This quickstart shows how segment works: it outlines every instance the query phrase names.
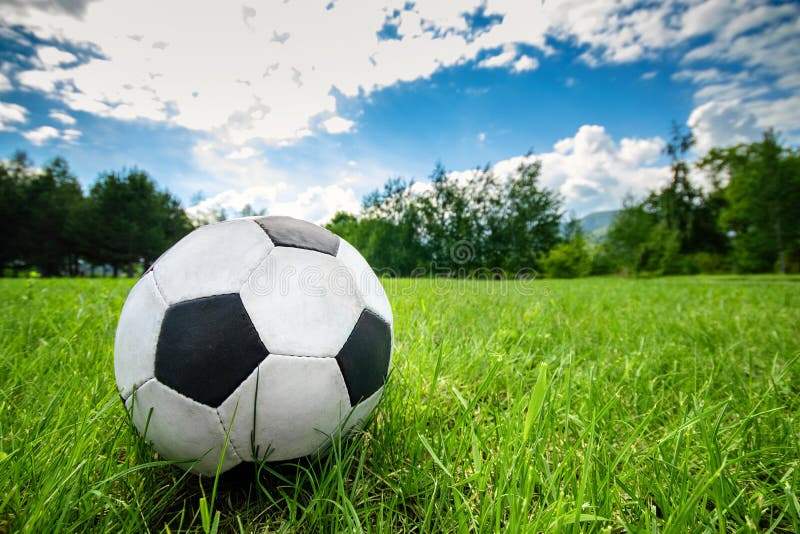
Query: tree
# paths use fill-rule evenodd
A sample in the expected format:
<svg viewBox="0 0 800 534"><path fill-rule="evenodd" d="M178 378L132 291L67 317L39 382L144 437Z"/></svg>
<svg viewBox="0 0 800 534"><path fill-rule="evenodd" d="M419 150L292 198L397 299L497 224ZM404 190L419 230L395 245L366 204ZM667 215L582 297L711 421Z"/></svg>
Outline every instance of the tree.
<svg viewBox="0 0 800 534"><path fill-rule="evenodd" d="M565 226L564 233L565 240L549 251L540 261L542 269L548 278L574 278L588 276L592 269L592 260L579 221L572 217Z"/></svg>
<svg viewBox="0 0 800 534"><path fill-rule="evenodd" d="M617 216L607 235L605 249L609 256L625 273L647 272L658 274L687 274L698 271L700 266L719 265L727 249L727 239L718 222L724 200L716 189L706 192L690 180L690 167L685 158L695 141L692 131L673 122L670 138L664 152L671 159L671 180L658 191L653 191L640 203L628 195L623 202L623 208Z"/></svg>
<svg viewBox="0 0 800 534"><path fill-rule="evenodd" d="M166 191L159 191L146 172L135 169L127 171L102 173L90 191L88 208L85 212L82 236L86 244L83 252L94 264L112 264L115 277L121 267L126 267L129 276L133 276L135 264L142 263L149 266L164 250L193 228L178 200Z"/></svg>
<svg viewBox="0 0 800 534"><path fill-rule="evenodd" d="M800 245L800 211L797 206L800 202L800 154L799 150L783 147L776 133L770 129L764 133L761 141L727 148L714 148L700 161L700 166L714 176L726 203L722 209L722 224L735 236L733 240L735 262L738 269L745 271L768 271L776 269L784 274L792 261L797 262Z"/></svg>
<svg viewBox="0 0 800 534"><path fill-rule="evenodd" d="M721 198L713 192L707 195L700 187L694 185L690 179L690 167L685 158L687 153L695 145L695 138L691 130L673 122L670 140L665 148L665 152L671 160L672 177L670 182L657 193L652 193L648 199L651 211L657 214L657 218L662 221L669 233L676 235L679 242L679 253L690 254L699 252L724 253L726 248L726 238L717 223L721 206Z"/></svg>
<svg viewBox="0 0 800 534"><path fill-rule="evenodd" d="M438 163L431 175L430 187L414 188L412 183L397 178L388 180L383 189L367 194L360 219L343 213L337 216L328 227L356 244L375 268L389 268L400 274L418 273L421 266L434 275L467 275L488 269L516 272L537 267L539 259L560 240L561 200L556 193L540 186L538 180L541 167L539 161L529 161L519 166L514 175L500 179L487 166L454 176Z"/></svg>
<svg viewBox="0 0 800 534"><path fill-rule="evenodd" d="M560 225L563 214L561 210L561 199L558 194L539 185L539 177L541 170L541 162L537 161L520 163L515 175L508 179L503 189L502 200L498 214L504 222L498 226L497 233L492 239L501 255L497 259L501 266L508 271L519 271L526 268L538 268L539 259L560 241Z"/></svg>
<svg viewBox="0 0 800 534"><path fill-rule="evenodd" d="M360 217L342 212L336 214L326 227L358 248L371 265L378 273L405 276L414 274L416 269L429 263L429 252L423 243L421 232L422 225L418 205L410 190L413 184L398 178L387 180L383 189L373 191L364 198L362 212Z"/></svg>
<svg viewBox="0 0 800 534"><path fill-rule="evenodd" d="M243 217L264 216L266 213L266 209L256 210L252 205L248 203L241 210L239 216Z"/></svg>
<svg viewBox="0 0 800 534"><path fill-rule="evenodd" d="M11 266L15 268L22 262L24 243L23 230L26 224L27 212L25 201L24 187L31 174L31 163L25 153L18 151L8 160L0 163L0 212L2 216L0 220L0 267Z"/></svg>
<svg viewBox="0 0 800 534"><path fill-rule="evenodd" d="M448 173L438 164L432 175L432 190L419 199L424 219L424 233L437 266L443 266L452 271L469 273L478 269L500 269L510 273L538 267L538 260L560 241L561 201L557 194L539 185L541 163L535 160L523 162L512 175L501 178L496 176L488 164L466 175L454 176Z"/></svg>
<svg viewBox="0 0 800 534"><path fill-rule="evenodd" d="M37 168L24 152L18 151L11 159L0 165L0 205L3 215L0 242L0 260L4 266L9 265L15 270L24 267L34 267L47 277L64 273L73 274L77 268L77 247L71 231L75 213L84 199L80 185L64 159L57 157L41 168Z"/></svg>
<svg viewBox="0 0 800 534"><path fill-rule="evenodd" d="M606 236L606 244L613 261L627 274L635 274L642 268L646 244L650 238L657 221L653 214L645 210L644 203L637 202L632 195L626 195L623 201L623 206L616 216Z"/></svg>
<svg viewBox="0 0 800 534"><path fill-rule="evenodd" d="M75 221L75 214L84 200L81 187L77 179L71 172L67 163L63 158L57 157L47 164L27 181L24 194L28 214L23 234L26 242L25 255L33 265L37 267L44 276L56 276L60 274L77 274L78 245L72 232Z"/></svg>
<svg viewBox="0 0 800 534"><path fill-rule="evenodd" d="M423 233L422 237L430 255L434 268L440 273L451 273L463 272L475 268L476 259L475 248L475 239L478 234L476 226L476 218L471 206L468 191L469 186L467 181L460 183L449 174L441 163L437 163L430 177L431 190L415 198L415 205L419 207Z"/></svg>

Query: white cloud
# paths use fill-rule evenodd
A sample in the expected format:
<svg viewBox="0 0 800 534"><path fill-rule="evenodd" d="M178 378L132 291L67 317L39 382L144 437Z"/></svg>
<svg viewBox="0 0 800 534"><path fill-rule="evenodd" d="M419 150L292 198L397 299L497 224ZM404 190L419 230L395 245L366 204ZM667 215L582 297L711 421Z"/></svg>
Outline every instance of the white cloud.
<svg viewBox="0 0 800 534"><path fill-rule="evenodd" d="M641 77L642 80L650 80L656 77L658 73L657 71L649 71L642 74Z"/></svg>
<svg viewBox="0 0 800 534"><path fill-rule="evenodd" d="M141 118L172 123L212 134L224 142L243 145L253 138L284 145L307 135L316 118L337 114L336 101L330 90L335 89L347 97L367 95L380 88L429 76L439 68L473 61L481 51L504 50L497 58L483 60L488 67L497 61L513 71L532 70L538 62L532 56L516 56L516 42L551 54L546 35L594 34L577 23L581 16L593 15L579 2L564 6L549 2L527 6L499 3L486 6L486 13L507 13L502 22L481 33L470 34L463 13L475 11L484 1L448 4L432 0L421 0L408 9L405 2L396 0L368 4L340 2L328 11L323 5L313 8L293 2L248 7L245 17L241 6L222 1L197 3L191 0L171 1L167 10L159 0L145 0L134 4L122 0L88 3L80 19L36 8L18 10L0 7L0 14L11 23L24 25L43 38L53 38L76 46L89 40L99 54L77 66L63 66L72 59L71 53L51 47L39 50L44 68L21 72L18 78L23 85L50 93L72 109L125 120ZM401 39L381 40L375 35L395 8L400 12L394 19ZM324 130L344 131L344 122L326 129L327 120L319 125ZM607 0L600 9L611 13L618 9ZM173 24L191 12L192 24Z"/></svg>
<svg viewBox="0 0 800 534"><path fill-rule="evenodd" d="M294 1L246 6L220 1L175 0L166 5L158 0L110 0L85 4L80 18L42 8L47 2L38 2L25 9L0 4L0 17L10 25L23 25L39 37L63 43L72 50L87 49L79 66L73 53L51 46L37 49L41 67L19 73L16 78L23 86L44 91L72 109L124 120L145 119L173 124L213 135L217 141L243 147L255 139L279 145L290 144L319 130L331 132L351 131L345 118L329 123L338 112L335 95L368 97L376 89L428 77L438 69L479 60L478 67L528 71L537 67L538 60L519 51L532 49L546 57L555 52L547 40L567 40L586 50L581 59L590 65L657 59L666 48L703 42L685 54L686 68L711 61L747 68L759 80L776 79L758 98L750 84L732 80L698 94L698 104L733 98L744 88L750 91L749 101L765 103L775 98L774 89L792 86L800 71L794 50L800 49L800 4L767 4L758 0L695 0L643 4L615 0L536 2L470 0L463 2L385 0L378 2L337 2L331 10ZM484 5L486 15L503 15L502 20L479 32L471 32L463 15L475 10ZM387 20L397 26L398 39L380 40L377 33ZM174 20L185 20L191 13L191 23L175 24Z"/></svg>
<svg viewBox="0 0 800 534"><path fill-rule="evenodd" d="M538 68L539 62L536 58L523 54L518 56L517 48L512 45L505 45L500 52L485 58L476 64L480 68L509 68L514 72L522 72L534 70Z"/></svg>
<svg viewBox="0 0 800 534"><path fill-rule="evenodd" d="M49 113L49 117L65 125L71 126L76 124L76 119L70 115L64 112L56 110L51 110Z"/></svg>
<svg viewBox="0 0 800 534"><path fill-rule="evenodd" d="M196 220L203 220L222 209L231 214L242 211L247 204L255 209L260 209L275 202L278 193L284 188L280 185L276 186L268 185L247 188L240 191L229 189L203 200L186 209L190 217Z"/></svg>
<svg viewBox="0 0 800 534"><path fill-rule="evenodd" d="M336 116L334 116L322 122L323 129L329 133L333 134L337 134L349 132L355 124L353 121Z"/></svg>
<svg viewBox="0 0 800 534"><path fill-rule="evenodd" d="M486 58L480 61L476 66L483 68L498 68L505 67L511 64L517 56L517 52L515 46L505 46L501 52Z"/></svg>
<svg viewBox="0 0 800 534"><path fill-rule="evenodd" d="M56 128L49 126L41 126L41 127L21 133L29 142L35 145L40 146L51 139L56 139L60 138L60 132Z"/></svg>
<svg viewBox="0 0 800 534"><path fill-rule="evenodd" d="M258 211L264 210L267 215L286 215L322 224L330 220L336 212L342 210L354 213L358 212L360 204L353 190L333 184L326 186L312 186L298 192L287 191L284 187L264 186L253 187L242 190L227 190L202 201L186 210L189 216L196 220L208 219L208 217L223 208L229 216L241 212L246 205Z"/></svg>
<svg viewBox="0 0 800 534"><path fill-rule="evenodd" d="M37 57L46 68L55 67L66 64L78 62L78 58L73 54L52 46L41 46L37 48Z"/></svg>
<svg viewBox="0 0 800 534"><path fill-rule="evenodd" d="M76 141L78 137L82 136L82 132L76 129L66 129L61 131L61 139L69 143L72 143Z"/></svg>
<svg viewBox="0 0 800 534"><path fill-rule="evenodd" d="M697 142L694 151L702 155L714 146L725 146L757 140L766 129L774 128L781 132L788 141L795 143L800 142L800 94L792 94L788 96L768 97L763 90L748 90L746 86L732 84L725 87L714 85L698 91L698 95L706 96L692 111L687 122L693 129ZM713 97L708 97L709 89L713 90Z"/></svg>
<svg viewBox="0 0 800 534"><path fill-rule="evenodd" d="M617 142L600 125L582 125L574 136L562 139L555 143L552 151L525 156L517 156L495 163L491 170L502 180L514 175L521 164L539 160L542 164L540 179L544 186L559 193L564 198L564 207L569 211L574 211L580 216L599 210L618 209L622 198L628 193L642 196L666 183L670 175L669 165L663 165L660 157L666 142L660 138L624 138ZM451 171L448 176L462 182L473 176L476 170ZM415 182L410 192L420 194L431 190L431 182Z"/></svg>
<svg viewBox="0 0 800 534"><path fill-rule="evenodd" d="M204 189L210 191L218 191L226 189L243 190L267 185L282 190L288 188L289 176L273 168L267 158L261 153L253 154L246 158L239 157L250 151L245 147L240 151L233 146L225 144L220 144L210 140L205 140L196 143L192 150L194 167L200 170L211 179L207 181L195 176L187 177L184 184L179 181L178 185L185 188Z"/></svg>
<svg viewBox="0 0 800 534"><path fill-rule="evenodd" d="M419 195L428 193L434 190L431 182L426 182L420 181L418 182L413 182L410 187L409 190L411 194L417 194Z"/></svg>
<svg viewBox="0 0 800 534"><path fill-rule="evenodd" d="M374 178L362 174L352 168L326 176L319 176L319 180L327 183L313 185L297 183L294 176L274 168L262 153L254 153L250 158L230 159L231 146L218 144L208 140L197 143L193 149L194 166L204 172L211 179L195 176L187 178L182 184L179 179L175 185L185 189L206 189L211 195L186 209L192 218L202 220L220 209L225 209L229 216L236 215L247 205L257 211L264 210L269 215L289 215L319 223L327 222L337 211L344 210L354 213L358 212L360 205L359 196L351 186L370 184ZM378 170L369 173L384 176L385 172Z"/></svg>
<svg viewBox="0 0 800 534"><path fill-rule="evenodd" d="M522 55L521 57L514 62L512 70L515 72L521 72L534 70L538 68L539 64L537 59L526 55Z"/></svg>
<svg viewBox="0 0 800 534"><path fill-rule="evenodd" d="M260 156L261 152L249 146L247 146L237 149L225 156L227 159L234 160L248 159L253 157Z"/></svg>
<svg viewBox="0 0 800 534"><path fill-rule="evenodd" d="M713 101L701 105L694 109L687 122L693 129L696 140L695 151L700 154L704 154L714 146L723 146L746 142L757 137L762 131L758 124L758 119L754 114L743 108L740 101Z"/></svg>
<svg viewBox="0 0 800 534"><path fill-rule="evenodd" d="M657 137L643 139L639 138L624 138L620 141L618 153L620 159L635 165L650 165L656 163L662 154L665 147L663 140Z"/></svg>
<svg viewBox="0 0 800 534"><path fill-rule="evenodd" d="M783 132L790 141L800 142L800 97L797 93L800 67L795 55L800 46L800 4L793 3L778 5L747 1L732 3L719 0L714 0L691 7L683 16L684 24L682 31L686 36L710 32L715 38L687 53L683 61L689 66L672 77L679 81L688 81L696 86L695 98L696 106L687 122L694 127L697 140L696 151L701 154L713 146L727 145L755 140L767 128L774 127ZM691 65L710 62L739 68L692 68Z"/></svg>
<svg viewBox="0 0 800 534"><path fill-rule="evenodd" d="M14 129L11 125L13 123L25 123L27 119L28 110L27 109L17 104L4 102L0 101L0 131L6 131Z"/></svg>
<svg viewBox="0 0 800 534"><path fill-rule="evenodd" d="M564 197L566 209L575 211L580 215L599 210L620 208L620 198L629 192L640 196L663 185L669 179L669 167L661 164L660 157L665 143L660 137L646 138L623 138L617 143L606 131L604 127L596 125L583 125L574 136L560 140L555 143L552 151L526 156L518 156L497 162L491 169L500 177L505 178L514 173L520 164L538 159L542 162L541 183L547 187L559 192ZM452 171L451 176L458 180L468 178L474 171ZM414 183L415 192L422 192L431 188L428 182Z"/></svg>
<svg viewBox="0 0 800 534"><path fill-rule="evenodd" d="M713 146L722 146L756 140L766 128L772 127L782 132L790 142L800 143L800 64L793 59L800 44L800 24L780 20L790 11L788 5L756 9L752 18L737 16L733 18L726 33L737 37L726 46L713 42L690 52L686 57L691 61L705 61L710 59L742 63L750 66L743 70L715 68L686 68L673 75L674 80L688 82L696 86L694 98L696 105L687 122L694 128L697 139L696 151L702 154ZM757 24L774 24L770 31L740 34Z"/></svg>
<svg viewBox="0 0 800 534"><path fill-rule="evenodd" d="M68 143L73 143L83 134L79 130L71 129L60 130L49 125L45 125L28 131L22 132L22 135L31 143L37 146L40 146L51 140L62 140Z"/></svg>
<svg viewBox="0 0 800 534"><path fill-rule="evenodd" d="M718 68L707 68L705 69L684 69L679 71L672 75L672 80L683 81L690 81L696 84L714 83L719 81L723 78L723 74Z"/></svg>
<svg viewBox="0 0 800 534"><path fill-rule="evenodd" d="M556 151L537 155L542 162L542 182L549 187L555 188L564 196L567 208L582 213L603 209L618 209L620 200L627 192L640 195L660 186L669 178L669 167L657 164L664 143L660 138L638 139L624 138L617 144L601 125L583 125L575 135L556 144Z"/></svg>
<svg viewBox="0 0 800 534"><path fill-rule="evenodd" d="M270 209L270 214L280 214L289 215L319 223L323 223L329 221L337 211L346 211L355 214L360 208L361 204L353 189L334 184L326 186L312 186L299 193L293 200L278 203Z"/></svg>
<svg viewBox="0 0 800 534"><path fill-rule="evenodd" d="M12 85L8 77L8 76L1 72L0 73L0 92L8 91L8 90L12 89Z"/></svg>
<svg viewBox="0 0 800 534"><path fill-rule="evenodd" d="M477 136L478 141L480 142L484 142L486 139L486 133L484 132L479 132Z"/></svg>

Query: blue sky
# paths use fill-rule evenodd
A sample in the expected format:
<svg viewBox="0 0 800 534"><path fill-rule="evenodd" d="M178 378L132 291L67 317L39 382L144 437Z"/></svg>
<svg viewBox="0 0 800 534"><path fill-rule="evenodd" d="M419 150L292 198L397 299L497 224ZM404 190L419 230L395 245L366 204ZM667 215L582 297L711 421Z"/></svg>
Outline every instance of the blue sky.
<svg viewBox="0 0 800 534"><path fill-rule="evenodd" d="M22 148L38 163L63 154L87 188L102 170L136 166L146 169L197 215L219 206L234 212L245 204L322 222L339 209L357 210L361 196L395 175L423 182L438 160L457 175L490 162L500 175L512 171L530 149L543 164L542 182L561 193L566 207L579 215L618 207L624 193L642 194L662 183L668 172L661 150L672 120L694 126L698 155L713 146L753 140L766 128L775 126L792 145L800 138L800 5L788 2L693 0L688 2L562 1L392 2L227 2L82 0L0 2L0 156Z"/></svg>

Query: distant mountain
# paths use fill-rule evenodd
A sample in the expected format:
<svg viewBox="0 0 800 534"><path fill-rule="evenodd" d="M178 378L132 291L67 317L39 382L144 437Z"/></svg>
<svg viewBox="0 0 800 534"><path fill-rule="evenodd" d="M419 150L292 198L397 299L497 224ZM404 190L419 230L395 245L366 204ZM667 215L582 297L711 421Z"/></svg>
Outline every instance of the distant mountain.
<svg viewBox="0 0 800 534"><path fill-rule="evenodd" d="M583 230L589 241L594 242L602 241L614 219L620 210L608 210L606 211L600 211L592 213L580 219L579 221Z"/></svg>
<svg viewBox="0 0 800 534"><path fill-rule="evenodd" d="M619 211L620 210L609 210L607 211L602 211L594 212L580 219L580 222L584 233L589 234L597 230L610 226Z"/></svg>

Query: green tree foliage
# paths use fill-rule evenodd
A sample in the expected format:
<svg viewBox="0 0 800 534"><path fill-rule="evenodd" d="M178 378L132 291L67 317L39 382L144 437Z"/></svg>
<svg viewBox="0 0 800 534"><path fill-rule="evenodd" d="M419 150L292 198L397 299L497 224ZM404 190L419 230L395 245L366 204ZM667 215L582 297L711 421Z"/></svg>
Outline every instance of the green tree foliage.
<svg viewBox="0 0 800 534"><path fill-rule="evenodd" d="M476 258L475 248L479 238L477 210L475 206L470 205L472 198L468 191L476 186L474 176L462 183L449 176L445 168L439 162L430 177L432 190L414 199L422 216L422 237L430 253L430 258L437 269L444 273L464 269L473 269Z"/></svg>
<svg viewBox="0 0 800 534"><path fill-rule="evenodd" d="M0 189L2 193L3 226L2 230L2 263L13 268L34 267L47 277L64 273L73 274L77 271L77 243L72 232L75 222L73 214L84 200L80 185L69 169L67 162L61 158L56 158L41 168L35 168L24 152L18 152L9 160L0 165Z"/></svg>
<svg viewBox="0 0 800 534"><path fill-rule="evenodd" d="M32 268L46 276L79 274L79 258L95 265L112 265L115 273L124 266L131 275L137 263L149 264L162 252L191 229L191 224L177 200L165 191L159 191L146 173L138 170L103 173L90 191L88 197L84 197L80 184L63 158L56 158L40 168L35 166L22 151L0 163L0 208L3 214L0 230L0 266L15 271Z"/></svg>
<svg viewBox="0 0 800 534"><path fill-rule="evenodd" d="M136 169L127 171L102 173L90 190L88 209L84 212L86 253L93 261L110 263L116 272L126 266L129 277L133 275L135 264L150 265L164 250L192 229L191 223L177 200L168 191L159 191L153 181L146 172Z"/></svg>
<svg viewBox="0 0 800 534"><path fill-rule="evenodd" d="M9 266L15 269L23 266L25 239L23 232L27 216L25 204L25 187L31 176L30 163L25 152L17 152L10 159L0 163L0 212L2 216L0 220L0 266Z"/></svg>
<svg viewBox="0 0 800 534"><path fill-rule="evenodd" d="M386 274L410 275L420 271L430 259L430 250L419 240L419 229L423 225L421 209L412 193L413 182L405 181L399 178L388 180L382 191L375 191L364 198L362 213L362 231L361 240L369 254L376 261L372 265Z"/></svg>
<svg viewBox="0 0 800 534"><path fill-rule="evenodd" d="M505 182L502 191L500 209L496 212L497 230L491 238L492 250L499 254L495 259L494 264L513 271L526 268L539 268L538 260L560 241L559 230L563 214L561 210L562 200L555 192L543 187L538 183L542 165L538 160L531 163L524 163L519 166L515 175Z"/></svg>
<svg viewBox="0 0 800 534"><path fill-rule="evenodd" d="M78 245L73 232L77 223L74 214L80 207L84 200L81 187L76 177L70 172L67 162L61 158L55 158L30 180L26 189L26 205L29 215L27 223L23 228L23 235L27 235L24 253L44 276L54 276L62 273L73 274L77 273Z"/></svg>
<svg viewBox="0 0 800 534"><path fill-rule="evenodd" d="M466 174L454 176L438 163L431 175L429 188L414 188L412 183L397 179L390 179L382 189L367 195L360 217L339 213L327 227L354 244L377 270L404 275L422 274L456 276L475 274L491 275L512 274L538 268L540 259L560 241L561 201L558 195L539 185L540 163L535 161L521 164L511 177L498 177L487 166Z"/></svg>
<svg viewBox="0 0 800 534"><path fill-rule="evenodd" d="M664 153L670 158L672 175L670 181L658 191L652 191L643 201L637 201L629 195L623 200L623 208L618 214L607 235L604 252L627 274L647 273L658 274L687 274L712 265L718 265L722 262L713 258L720 258L727 252L727 239L718 222L721 209L724 205L724 197L715 189L707 192L690 181L690 167L685 158L695 141L691 131L674 124L670 138ZM704 258L701 263L696 258Z"/></svg>
<svg viewBox="0 0 800 534"><path fill-rule="evenodd" d="M252 205L248 203L242 209L240 213L240 217L246 217L263 216L267 214L265 209L258 210L254 209Z"/></svg>
<svg viewBox="0 0 800 534"><path fill-rule="evenodd" d="M734 270L751 272L800 270L800 151L783 146L774 131L767 131L760 142L713 149L697 164L713 180L708 191L695 184L687 157L695 141L691 131L674 124L665 152L671 163L671 178L665 186L639 201L628 195L601 243L587 243L576 220L569 221L562 236L562 198L540 184L541 163L528 157L510 176L497 176L488 165L467 173L450 173L438 163L426 183L418 184L395 177L365 197L360 214L338 213L326 227L353 243L379 273L402 276L505 276L541 270L554 278L616 273L677 274ZM78 274L80 259L93 265L112 265L115 275L122 269L133 275L137 265L146 266L193 227L176 198L159 189L146 172L135 169L101 174L86 196L65 161L58 157L39 169L21 152L0 163L0 266L15 271L33 268L45 275ZM227 218L225 211L210 213L208 223ZM265 214L246 205L238 216Z"/></svg>
<svg viewBox="0 0 800 534"><path fill-rule="evenodd" d="M657 193L652 193L648 199L649 209L663 225L669 233L679 241L679 253L684 255L700 252L725 253L726 237L717 223L722 205L722 198L714 192L706 193L689 180L690 168L685 158L687 153L696 143L692 131L673 122L671 137L664 151L671 160L672 177L667 186Z"/></svg>
<svg viewBox="0 0 800 534"><path fill-rule="evenodd" d="M631 195L627 195L623 201L623 207L615 218L607 234L604 246L613 262L621 268L624 274L634 274L641 270L644 262L645 250L656 223L655 217L645 209L644 203L637 202Z"/></svg>
<svg viewBox="0 0 800 534"><path fill-rule="evenodd" d="M590 274L593 266L590 252L582 231L579 221L573 218L567 223L564 234L565 241L552 248L542 259L540 263L545 275L549 278L571 278L584 277Z"/></svg>
<svg viewBox="0 0 800 534"><path fill-rule="evenodd" d="M779 270L783 274L790 268L797 271L800 260L800 154L799 150L783 147L774 130L767 130L761 141L727 148L713 148L699 164L715 177L718 190L725 201L721 219L722 224L733 236L734 257L735 267L740 271L751 272Z"/></svg>
<svg viewBox="0 0 800 534"><path fill-rule="evenodd" d="M413 183L397 178L388 180L383 189L374 191L365 197L361 217L342 212L337 213L326 227L351 243L366 257L375 271L387 275L408 276L421 272L430 259L430 250L420 241L421 216L419 207L412 197L410 189Z"/></svg>

